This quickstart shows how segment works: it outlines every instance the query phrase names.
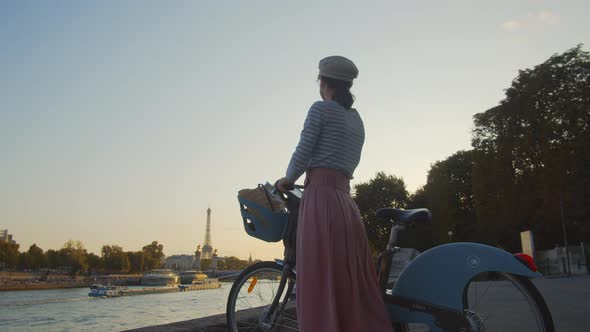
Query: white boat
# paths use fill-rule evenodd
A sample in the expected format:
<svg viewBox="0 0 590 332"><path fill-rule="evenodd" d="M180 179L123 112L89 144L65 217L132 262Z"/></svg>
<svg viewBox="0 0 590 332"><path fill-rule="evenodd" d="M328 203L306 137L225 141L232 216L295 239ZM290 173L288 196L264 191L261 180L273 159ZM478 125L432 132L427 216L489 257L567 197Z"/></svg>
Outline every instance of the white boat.
<svg viewBox="0 0 590 332"><path fill-rule="evenodd" d="M121 288L122 287L106 285L108 286L98 284L94 284L90 286L90 291L87 296L98 297L117 297L122 295Z"/></svg>

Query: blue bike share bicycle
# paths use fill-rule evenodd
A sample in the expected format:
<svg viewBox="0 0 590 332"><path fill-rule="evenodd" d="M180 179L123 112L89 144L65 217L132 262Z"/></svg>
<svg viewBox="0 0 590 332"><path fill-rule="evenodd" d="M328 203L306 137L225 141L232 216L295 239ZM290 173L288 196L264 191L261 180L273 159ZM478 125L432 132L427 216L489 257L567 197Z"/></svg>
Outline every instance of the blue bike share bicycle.
<svg viewBox="0 0 590 332"><path fill-rule="evenodd" d="M395 246L400 232L411 224L429 222L432 214L426 209L405 210L392 208L382 208L375 213L392 226L388 246L379 256L377 263L378 278L384 301L395 331L456 331L469 332L492 331L554 331L554 324L549 310L543 298L530 279L541 277L532 258L524 254L512 254L491 246L474 243L450 243L432 248L420 254L405 267L392 285L389 278L392 259L401 249ZM286 208L280 211L273 211L243 197L238 197L245 230L251 236L269 242L285 241L285 259L261 262L249 266L235 279L228 297L226 318L230 331L298 331L295 307L296 287L295 242L297 211L304 187L296 186L287 195L266 189L269 198L279 196L286 202Z"/></svg>

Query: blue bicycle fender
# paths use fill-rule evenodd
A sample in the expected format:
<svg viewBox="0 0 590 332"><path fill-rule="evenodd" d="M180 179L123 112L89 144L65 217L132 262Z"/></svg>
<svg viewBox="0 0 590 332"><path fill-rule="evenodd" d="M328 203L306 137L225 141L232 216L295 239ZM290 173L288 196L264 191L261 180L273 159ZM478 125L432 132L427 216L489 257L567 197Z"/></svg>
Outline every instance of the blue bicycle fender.
<svg viewBox="0 0 590 332"><path fill-rule="evenodd" d="M463 292L470 280L477 275L484 272L503 272L533 278L543 276L539 273L532 271L508 252L491 246L474 243L451 243L429 249L418 256L403 269L392 290L392 295L401 296L415 300L463 311ZM395 305L387 304L388 310L392 319L397 321L423 323L431 326L432 331L441 331L438 327L434 325L433 317L427 314L408 310Z"/></svg>

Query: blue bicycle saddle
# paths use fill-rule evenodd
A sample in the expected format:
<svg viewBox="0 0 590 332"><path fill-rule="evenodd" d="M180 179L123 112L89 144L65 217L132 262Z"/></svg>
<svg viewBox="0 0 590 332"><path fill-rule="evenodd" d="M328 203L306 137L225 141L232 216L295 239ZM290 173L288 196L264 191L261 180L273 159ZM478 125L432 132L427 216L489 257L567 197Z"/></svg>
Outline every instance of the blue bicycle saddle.
<svg viewBox="0 0 590 332"><path fill-rule="evenodd" d="M407 210L392 208L382 208L376 211L376 216L390 220L398 222L408 223L417 222L427 222L431 220L431 214L429 210L424 208L415 209Z"/></svg>

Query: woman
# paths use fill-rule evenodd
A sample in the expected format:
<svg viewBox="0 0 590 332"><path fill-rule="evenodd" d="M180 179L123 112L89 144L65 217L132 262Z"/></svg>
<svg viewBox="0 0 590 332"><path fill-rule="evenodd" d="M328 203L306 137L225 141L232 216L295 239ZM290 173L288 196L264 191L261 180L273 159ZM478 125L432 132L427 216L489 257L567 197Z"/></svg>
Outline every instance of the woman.
<svg viewBox="0 0 590 332"><path fill-rule="evenodd" d="M308 112L298 146L292 156L285 177L279 180L279 189L284 192L306 171L305 190L300 206L297 239L297 312L300 332L367 331L375 332L392 330L379 290L377 279L364 228L358 209L350 194L350 180L359 162L364 139L364 127L358 112L351 107L354 101L350 90L353 80L358 74L358 70L352 61L340 56L332 56L320 60L319 68L320 94L323 100L313 104Z"/></svg>

